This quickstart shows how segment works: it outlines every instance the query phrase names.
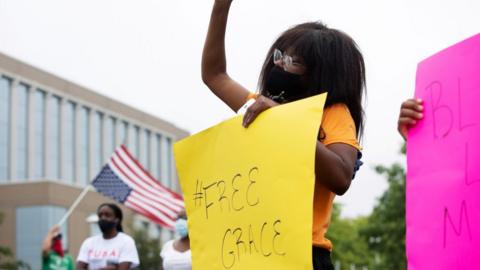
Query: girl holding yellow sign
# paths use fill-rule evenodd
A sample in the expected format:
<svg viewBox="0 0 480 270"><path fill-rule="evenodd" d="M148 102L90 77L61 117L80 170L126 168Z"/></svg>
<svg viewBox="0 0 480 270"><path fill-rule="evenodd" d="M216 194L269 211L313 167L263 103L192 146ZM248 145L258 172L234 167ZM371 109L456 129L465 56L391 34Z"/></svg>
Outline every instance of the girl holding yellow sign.
<svg viewBox="0 0 480 270"><path fill-rule="evenodd" d="M233 111L238 111L247 100L251 104L245 112L243 120L244 127L248 127L262 111L277 105L328 92L326 103L316 146L315 163L315 185L313 207L312 250L313 269L334 269L329 256L333 245L325 236L329 224L335 195L343 195L348 189L359 163L360 151L358 140L363 130L363 117L362 98L365 86L365 71L363 57L353 39L341 31L329 28L318 22L304 23L293 27L284 32L271 46L263 66L259 81L259 94L253 94L229 77L226 71L225 46L225 34L228 15L232 0L215 0L202 58L202 78L211 91L229 106Z"/></svg>

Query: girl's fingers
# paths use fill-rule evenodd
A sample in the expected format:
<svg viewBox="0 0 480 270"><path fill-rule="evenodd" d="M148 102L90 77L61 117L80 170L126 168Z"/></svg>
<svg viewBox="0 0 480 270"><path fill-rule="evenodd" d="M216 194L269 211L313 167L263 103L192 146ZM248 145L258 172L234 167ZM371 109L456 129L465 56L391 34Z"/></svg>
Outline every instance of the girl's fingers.
<svg viewBox="0 0 480 270"><path fill-rule="evenodd" d="M406 126L410 125L414 125L418 122L417 121L411 118L407 117L403 117L399 118L399 122L398 120L399 125Z"/></svg>
<svg viewBox="0 0 480 270"><path fill-rule="evenodd" d="M242 124L245 128L249 126L258 116L259 114L268 109L277 105L279 105L278 104L271 100L262 96L259 96L257 100L250 106L247 109L244 115L243 119Z"/></svg>
<svg viewBox="0 0 480 270"><path fill-rule="evenodd" d="M243 126L246 128L255 120L260 113L267 109L266 107L265 109L264 103L257 100L255 103L254 103L247 109L243 119Z"/></svg>
<svg viewBox="0 0 480 270"><path fill-rule="evenodd" d="M247 109L244 116L242 125L246 128L247 127L251 124L256 117L256 113L258 105L257 102L255 102Z"/></svg>
<svg viewBox="0 0 480 270"><path fill-rule="evenodd" d="M402 108L400 112L400 118L410 118L418 120L423 118L423 113L416 110L414 110L407 108Z"/></svg>
<svg viewBox="0 0 480 270"><path fill-rule="evenodd" d="M413 110L419 112L423 112L423 108L422 101L418 99L409 99L402 103L401 108L402 109L406 109Z"/></svg>

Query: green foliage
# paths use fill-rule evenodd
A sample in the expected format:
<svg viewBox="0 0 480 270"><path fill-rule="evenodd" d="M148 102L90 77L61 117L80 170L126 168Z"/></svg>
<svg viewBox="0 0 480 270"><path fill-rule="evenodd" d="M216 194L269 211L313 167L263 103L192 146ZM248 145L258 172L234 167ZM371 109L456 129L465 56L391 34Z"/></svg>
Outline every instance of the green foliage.
<svg viewBox="0 0 480 270"><path fill-rule="evenodd" d="M3 270L10 270L27 269L31 269L29 265L19 260L15 260L12 252L9 248L1 246L0 247L0 269ZM2 213L0 213L0 225L2 224L3 220L4 217Z"/></svg>
<svg viewBox="0 0 480 270"><path fill-rule="evenodd" d="M388 189L382 194L370 215L366 217L359 217L352 219L340 218L341 208L338 204L334 204L331 223L327 237L334 243L334 247L332 257L333 262L339 261L342 270L349 269L351 265L355 265L356 269L361 269L365 266L368 270L375 269L382 269L395 270L406 269L405 240L405 171L402 165L396 163L389 166L380 165L375 168L376 172L386 177L388 184ZM401 153L405 155L405 144L401 149Z"/></svg>
<svg viewBox="0 0 480 270"><path fill-rule="evenodd" d="M373 255L370 251L367 242L359 235L359 229L365 227L367 222L367 218L363 217L352 219L340 218L341 206L335 203L334 205L331 222L327 236L334 244L334 248L332 254L332 262L334 263L339 262L342 270L349 270L352 264L356 266L356 269L362 269L363 266L369 267L371 264Z"/></svg>
<svg viewBox="0 0 480 270"><path fill-rule="evenodd" d="M140 261L140 265L138 269L145 270L162 270L162 260L160 256L160 251L161 251L159 238L152 238L148 236L147 229L132 229L132 235L135 240Z"/></svg>
<svg viewBox="0 0 480 270"><path fill-rule="evenodd" d="M402 269L406 269L405 240L405 234L406 230L405 223L405 196L406 178L405 171L402 165L395 163L388 167L384 166L378 166L375 168L378 173L386 176L389 186L388 188L380 198L372 213L368 218L368 225L360 230L361 235L367 240L369 248L374 252L376 257L373 269L389 269L393 270ZM405 148L403 145L401 153L405 154Z"/></svg>

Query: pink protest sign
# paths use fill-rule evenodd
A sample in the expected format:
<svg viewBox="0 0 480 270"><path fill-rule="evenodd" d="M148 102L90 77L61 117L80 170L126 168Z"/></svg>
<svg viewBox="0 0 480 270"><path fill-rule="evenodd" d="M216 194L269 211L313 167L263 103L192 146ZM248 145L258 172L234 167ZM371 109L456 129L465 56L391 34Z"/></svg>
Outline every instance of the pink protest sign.
<svg viewBox="0 0 480 270"><path fill-rule="evenodd" d="M408 266L409 270L426 269L480 269L480 33L472 37L442 51L421 62L418 66L417 72L415 97L420 98L424 101L424 119L409 131L407 147L407 161L408 165L407 182L406 217L407 234L406 239Z"/></svg>

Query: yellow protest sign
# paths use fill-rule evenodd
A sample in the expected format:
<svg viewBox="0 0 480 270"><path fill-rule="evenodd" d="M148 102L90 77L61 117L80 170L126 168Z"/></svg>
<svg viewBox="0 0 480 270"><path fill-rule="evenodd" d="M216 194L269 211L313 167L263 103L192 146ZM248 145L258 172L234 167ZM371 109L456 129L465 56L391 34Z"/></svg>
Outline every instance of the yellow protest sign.
<svg viewBox="0 0 480 270"><path fill-rule="evenodd" d="M261 113L251 126L245 129L241 126L242 116L235 117L176 143L174 147L175 158L187 212L193 264L194 270L237 269L289 269L312 269L311 253L312 247L312 222L314 179L314 160L318 131L322 117L326 94L316 96L276 107Z"/></svg>

